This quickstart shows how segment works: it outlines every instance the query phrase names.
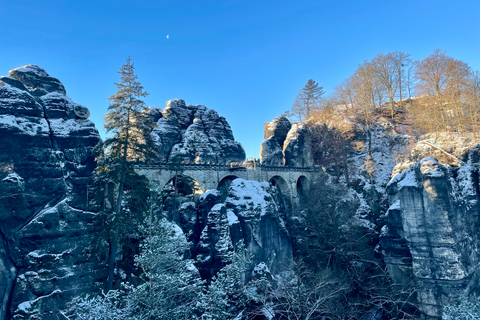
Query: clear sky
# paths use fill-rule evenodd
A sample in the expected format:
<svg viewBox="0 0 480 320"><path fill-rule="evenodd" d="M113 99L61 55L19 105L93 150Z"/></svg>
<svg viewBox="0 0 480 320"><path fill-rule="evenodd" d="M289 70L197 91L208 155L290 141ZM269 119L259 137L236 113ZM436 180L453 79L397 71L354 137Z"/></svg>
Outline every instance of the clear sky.
<svg viewBox="0 0 480 320"><path fill-rule="evenodd" d="M145 101L150 106L163 108L167 100L179 98L190 104L202 104L217 111L230 122L236 139L241 142L249 157L258 157L260 144L263 140L263 125L290 108L297 93L310 78L320 83L328 94L344 79L351 75L359 64L381 52L402 51L410 53L413 59L423 59L438 48L446 50L448 55L468 63L476 70L480 70L480 0L384 0L378 1L358 0L276 1L262 0L211 1L151 0L98 0L94 1L50 0L0 0L0 75L6 75L11 69L28 64L37 64L64 83L70 98L90 108L92 121L101 129L108 104L107 97L115 92L114 82L120 80L117 71L129 55L133 59L140 82L150 94Z"/></svg>

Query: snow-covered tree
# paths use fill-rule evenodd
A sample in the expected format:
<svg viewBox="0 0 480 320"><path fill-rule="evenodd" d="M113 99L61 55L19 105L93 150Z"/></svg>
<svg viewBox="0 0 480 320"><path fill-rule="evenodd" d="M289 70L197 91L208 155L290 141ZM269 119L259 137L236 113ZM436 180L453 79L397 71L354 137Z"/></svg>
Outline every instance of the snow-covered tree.
<svg viewBox="0 0 480 320"><path fill-rule="evenodd" d="M181 229L176 224L164 220L148 220L143 229L147 236L140 246L140 253L135 259L136 266L141 270L140 277L130 283L123 283L120 289L110 291L97 297L81 299L74 306L76 318L89 320L138 319L164 320L177 319L193 319L198 318L195 313L203 293L204 283L200 278L199 274L191 259L186 259L185 254L189 249L189 245Z"/></svg>
<svg viewBox="0 0 480 320"><path fill-rule="evenodd" d="M135 73L134 66L129 57L119 72L121 79L120 83L115 83L117 87L117 92L109 97L110 103L107 113L104 118L104 127L110 137L105 140L97 158L97 168L95 177L96 193L100 200L102 207L100 219L103 224L102 228L109 245L109 270L107 290L112 290L114 281L114 274L119 247L126 234L132 231L125 226L141 213L145 211L146 200L149 196L147 181L135 173L133 166L133 161L143 161L147 162L155 159L156 153L150 133L154 124L148 119L148 109L142 99L147 94L139 82Z"/></svg>
<svg viewBox="0 0 480 320"><path fill-rule="evenodd" d="M248 256L242 241L238 243L235 251L228 251L226 260L231 262L221 269L213 279L201 299L202 319L209 320L224 320L233 319L241 312L247 302L247 298L245 290L246 278L246 270L251 261Z"/></svg>

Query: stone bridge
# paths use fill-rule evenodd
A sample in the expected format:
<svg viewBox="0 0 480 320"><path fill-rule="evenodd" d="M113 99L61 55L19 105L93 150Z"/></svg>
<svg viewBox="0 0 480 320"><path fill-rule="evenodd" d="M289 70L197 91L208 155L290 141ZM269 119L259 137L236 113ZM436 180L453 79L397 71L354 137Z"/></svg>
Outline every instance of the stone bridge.
<svg viewBox="0 0 480 320"><path fill-rule="evenodd" d="M289 207L295 212L301 200L310 190L312 182L314 182L319 175L323 174L321 167L298 167L276 166L266 166L254 163L247 163L247 165L231 165L193 164L182 164L178 165L168 164L146 165L136 165L136 171L140 174L144 175L148 178L150 182L162 188L180 177L183 179L189 179L195 186L190 193L202 193L208 190L219 189L230 186L231 181L237 178L260 181L267 181L278 187L285 198Z"/></svg>

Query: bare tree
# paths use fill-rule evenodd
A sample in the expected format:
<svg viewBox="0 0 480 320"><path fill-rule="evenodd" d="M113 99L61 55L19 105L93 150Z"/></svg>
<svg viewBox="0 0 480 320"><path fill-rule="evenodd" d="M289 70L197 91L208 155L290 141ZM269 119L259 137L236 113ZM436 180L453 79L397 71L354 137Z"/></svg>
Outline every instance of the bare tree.
<svg viewBox="0 0 480 320"><path fill-rule="evenodd" d="M314 272L308 268L302 262L298 262L292 270L284 273L273 281L254 281L252 284L258 291L263 291L254 298L260 306L250 312L250 318L254 318L259 315L267 316L269 318L292 320L329 319L338 318L339 309L343 307L340 301L344 293L348 290L348 286L341 282L334 276L330 270L326 269L319 272Z"/></svg>
<svg viewBox="0 0 480 320"><path fill-rule="evenodd" d="M395 101L398 96L401 101L402 99L402 83L404 75L404 70L408 61L409 55L403 52L394 52L386 54L381 53L374 57L371 62L373 73L385 93L387 94L389 102L392 120L394 119L395 111Z"/></svg>
<svg viewBox="0 0 480 320"><path fill-rule="evenodd" d="M404 83L409 81L406 79L409 73L406 73L411 63L410 54L403 52L398 51L391 53L393 61L395 66L398 79L398 92L399 96L400 104L402 104L403 98Z"/></svg>
<svg viewBox="0 0 480 320"><path fill-rule="evenodd" d="M466 63L447 56L445 52L437 49L429 56L421 61L416 61L415 77L418 81L415 89L417 93L422 95L422 103L426 110L425 114L428 118L426 120L429 124L430 129L436 131L453 129L464 130L465 125L462 120L463 116L464 97L469 82L471 71L470 67Z"/></svg>
<svg viewBox="0 0 480 320"><path fill-rule="evenodd" d="M392 121L394 119L395 111L395 97L399 86L398 82L397 67L391 53L387 54L380 53L372 59L371 64L371 69L375 77L376 77L387 94L389 101Z"/></svg>
<svg viewBox="0 0 480 320"><path fill-rule="evenodd" d="M468 78L470 73L470 67L466 63L447 56L445 52L438 49L424 60L415 62L416 67L415 74L415 78L419 81L416 88L419 94L441 97L448 93L454 93L466 84Z"/></svg>
<svg viewBox="0 0 480 320"><path fill-rule="evenodd" d="M360 109L360 113L362 117L362 121L365 126L368 142L368 152L371 153L372 141L371 132L371 128L373 121L374 114L378 101L381 100L379 93L377 80L374 75L373 66L370 62L366 61L358 67L352 78L352 86L355 93L354 97L355 105Z"/></svg>

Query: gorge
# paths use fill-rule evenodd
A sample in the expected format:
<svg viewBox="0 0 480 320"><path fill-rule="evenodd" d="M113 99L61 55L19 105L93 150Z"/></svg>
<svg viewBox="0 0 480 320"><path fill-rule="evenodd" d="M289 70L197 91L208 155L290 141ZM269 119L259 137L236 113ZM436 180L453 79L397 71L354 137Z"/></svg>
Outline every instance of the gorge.
<svg viewBox="0 0 480 320"><path fill-rule="evenodd" d="M398 301L412 305L411 316L429 320L442 319L443 306L476 298L479 290L478 257L480 199L478 169L480 165L480 149L474 136L453 134L425 137L423 143L408 135L406 129L379 115L371 131L371 151L366 148L367 138L362 126L339 118L338 122L350 126L352 140L358 147L347 152L349 179L331 166L316 164L314 136L306 123L292 123L285 117L278 117L266 125L259 159L245 161L245 151L236 140L226 119L208 107L186 105L182 99L167 101L165 109L151 108L149 116L157 124L151 133L160 154L159 163L154 165L138 164L135 172L146 177L161 196L155 213L178 225L191 243L190 255L203 279L211 280L228 262L226 253L242 240L251 259L246 272L248 278L253 278L260 268L267 268L273 278L289 271L300 259L311 265L324 263L321 267L345 268L361 280L377 274L376 266L385 267L391 287L409 293ZM40 67L29 65L11 71L0 79L0 191L0 230L2 238L0 249L0 319L65 319L71 302L75 297L97 294L105 287L108 272L107 259L108 244L97 239L103 230L95 221L99 211L91 192L96 164L95 148L101 139L98 131L89 119L89 110L68 98L64 85ZM369 308L357 307L358 319L387 319L391 304L352 281L348 299ZM124 269L118 270L117 282L133 276L132 255L138 254L138 237L132 234L133 249L124 247L117 259ZM266 311L254 319L273 319ZM324 251L328 244L339 252ZM408 154L400 161L398 154Z"/></svg>

